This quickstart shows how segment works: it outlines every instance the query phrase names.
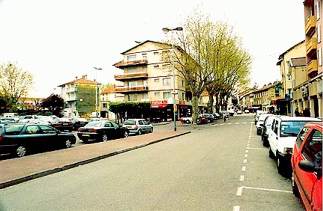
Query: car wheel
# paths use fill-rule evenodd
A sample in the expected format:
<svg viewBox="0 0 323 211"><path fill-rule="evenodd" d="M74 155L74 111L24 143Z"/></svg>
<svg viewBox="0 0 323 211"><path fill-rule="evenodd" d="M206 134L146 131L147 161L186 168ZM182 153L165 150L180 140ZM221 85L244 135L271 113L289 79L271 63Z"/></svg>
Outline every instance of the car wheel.
<svg viewBox="0 0 323 211"><path fill-rule="evenodd" d="M18 157L22 157L26 155L27 154L27 150L25 146L23 145L19 145L16 149L16 156Z"/></svg>
<svg viewBox="0 0 323 211"><path fill-rule="evenodd" d="M275 156L270 147L269 148L269 158L274 159L275 157Z"/></svg>
<svg viewBox="0 0 323 211"><path fill-rule="evenodd" d="M65 148L70 148L72 145L72 143L68 138L65 142Z"/></svg>
<svg viewBox="0 0 323 211"><path fill-rule="evenodd" d="M138 135L141 135L142 133L143 132L139 129L138 131Z"/></svg>
<svg viewBox="0 0 323 211"><path fill-rule="evenodd" d="M276 159L277 169L278 173L282 175L286 175L283 173L285 173L283 167L281 159L278 153L277 154L277 161Z"/></svg>
<svg viewBox="0 0 323 211"><path fill-rule="evenodd" d="M102 141L104 142L108 140L108 136L105 134L103 134L101 138Z"/></svg>
<svg viewBox="0 0 323 211"><path fill-rule="evenodd" d="M150 133L153 133L153 128L151 128L150 131Z"/></svg>
<svg viewBox="0 0 323 211"><path fill-rule="evenodd" d="M125 131L124 134L124 138L127 138L129 136L129 132L127 131Z"/></svg>

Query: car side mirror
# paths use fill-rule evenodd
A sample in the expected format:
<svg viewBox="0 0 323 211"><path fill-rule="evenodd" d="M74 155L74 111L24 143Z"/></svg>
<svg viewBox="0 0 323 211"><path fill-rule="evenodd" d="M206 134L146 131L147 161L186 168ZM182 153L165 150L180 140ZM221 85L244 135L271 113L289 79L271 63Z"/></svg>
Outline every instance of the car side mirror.
<svg viewBox="0 0 323 211"><path fill-rule="evenodd" d="M321 175L322 168L320 167L316 167L314 163L310 161L306 160L301 160L303 161L300 161L299 165L298 163L299 168L307 172L317 172L318 176L322 176Z"/></svg>

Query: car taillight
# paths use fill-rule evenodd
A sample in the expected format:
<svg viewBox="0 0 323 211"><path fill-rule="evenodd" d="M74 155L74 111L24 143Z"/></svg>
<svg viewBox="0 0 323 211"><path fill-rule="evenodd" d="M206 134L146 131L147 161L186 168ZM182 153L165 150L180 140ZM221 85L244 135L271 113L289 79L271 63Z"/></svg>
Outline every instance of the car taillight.
<svg viewBox="0 0 323 211"><path fill-rule="evenodd" d="M4 140L4 137L0 135L0 142Z"/></svg>

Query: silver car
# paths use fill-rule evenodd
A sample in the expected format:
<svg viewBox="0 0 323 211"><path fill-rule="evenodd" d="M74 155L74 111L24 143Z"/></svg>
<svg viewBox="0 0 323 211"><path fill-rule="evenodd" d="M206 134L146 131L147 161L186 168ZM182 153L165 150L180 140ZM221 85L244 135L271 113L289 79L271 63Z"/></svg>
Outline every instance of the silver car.
<svg viewBox="0 0 323 211"><path fill-rule="evenodd" d="M130 134L136 134L140 135L144 133L151 133L153 132L153 128L152 124L144 119L129 119L125 121L123 125L125 127L128 129Z"/></svg>

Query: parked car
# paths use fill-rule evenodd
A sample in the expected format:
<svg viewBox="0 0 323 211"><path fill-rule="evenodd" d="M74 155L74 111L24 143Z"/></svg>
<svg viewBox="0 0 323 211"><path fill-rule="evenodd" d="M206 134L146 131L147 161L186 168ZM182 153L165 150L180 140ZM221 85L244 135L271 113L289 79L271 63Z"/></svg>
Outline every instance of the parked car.
<svg viewBox="0 0 323 211"><path fill-rule="evenodd" d="M277 169L280 174L285 175L290 175L291 171L291 163L290 161L292 153L293 148L298 134L307 122L321 122L321 120L316 118L306 117L297 117L279 116L275 116L271 131L270 131L268 139L269 143L269 157L276 159Z"/></svg>
<svg viewBox="0 0 323 211"><path fill-rule="evenodd" d="M255 125L256 125L260 115L266 113L268 112L266 112L261 110L257 110L255 116Z"/></svg>
<svg viewBox="0 0 323 211"><path fill-rule="evenodd" d="M151 133L153 132L153 128L152 124L144 119L128 119L123 123L123 127L127 128L129 130L130 134L136 134L140 135L144 133Z"/></svg>
<svg viewBox="0 0 323 211"><path fill-rule="evenodd" d="M45 124L49 125L49 123L45 121L44 121L36 115L28 115L24 116L21 116L18 122L24 124L28 123L33 124Z"/></svg>
<svg viewBox="0 0 323 211"><path fill-rule="evenodd" d="M199 116L197 119L197 122L196 122L198 125L203 124L207 124L208 123L208 119L207 118L203 116Z"/></svg>
<svg viewBox="0 0 323 211"><path fill-rule="evenodd" d="M208 123L214 122L215 118L214 118L213 114L205 113L203 114L202 114L199 116L205 117L208 121Z"/></svg>
<svg viewBox="0 0 323 211"><path fill-rule="evenodd" d="M220 119L221 117L222 116L218 113L216 111L213 115L215 119Z"/></svg>
<svg viewBox="0 0 323 211"><path fill-rule="evenodd" d="M78 130L77 135L80 139L82 142L87 143L93 141L106 141L110 139L122 138L126 138L129 134L129 130L127 128L120 126L117 124L111 121L103 120L99 120L101 121L92 121L87 124L83 127L80 127Z"/></svg>
<svg viewBox="0 0 323 211"><path fill-rule="evenodd" d="M246 109L245 108L244 113L248 114L250 112L248 111L250 110Z"/></svg>
<svg viewBox="0 0 323 211"><path fill-rule="evenodd" d="M263 127L261 137L263 145L263 146L268 147L269 145L268 139L269 133L271 129L274 118L274 115L268 115L265 119L263 125Z"/></svg>
<svg viewBox="0 0 323 211"><path fill-rule="evenodd" d="M243 111L239 110L238 109L237 114L242 114L242 112Z"/></svg>
<svg viewBox="0 0 323 211"><path fill-rule="evenodd" d="M267 119L265 118L271 114L261 114L258 119L257 123L256 124L256 131L257 135L261 135L264 127L264 120Z"/></svg>
<svg viewBox="0 0 323 211"><path fill-rule="evenodd" d="M68 148L72 146L76 141L76 137L71 133L65 133L61 132L54 128L48 125L40 124L35 124L25 123L27 124L15 123L17 124L4 125L0 125L0 154L10 153L15 155L19 157L23 157L31 151L43 148L47 148L53 146L58 147L64 147Z"/></svg>
<svg viewBox="0 0 323 211"><path fill-rule="evenodd" d="M58 118L60 119L56 122L51 124L52 126L61 131L72 131L73 129L73 123L71 119L69 118Z"/></svg>
<svg viewBox="0 0 323 211"><path fill-rule="evenodd" d="M183 124L191 124L192 122L192 117L181 117L180 120Z"/></svg>
<svg viewBox="0 0 323 211"><path fill-rule="evenodd" d="M322 123L310 123L305 125L305 126L298 135L294 148L291 160L292 170L292 188L293 192L296 196L300 196L302 202L306 210L322 210L322 137L323 127Z"/></svg>
<svg viewBox="0 0 323 211"><path fill-rule="evenodd" d="M73 130L77 130L81 127L84 127L89 121L87 119L83 118L75 118L72 120L73 126Z"/></svg>
<svg viewBox="0 0 323 211"><path fill-rule="evenodd" d="M3 117L1 118L0 119L0 124L9 124L16 123L16 119L9 117Z"/></svg>

